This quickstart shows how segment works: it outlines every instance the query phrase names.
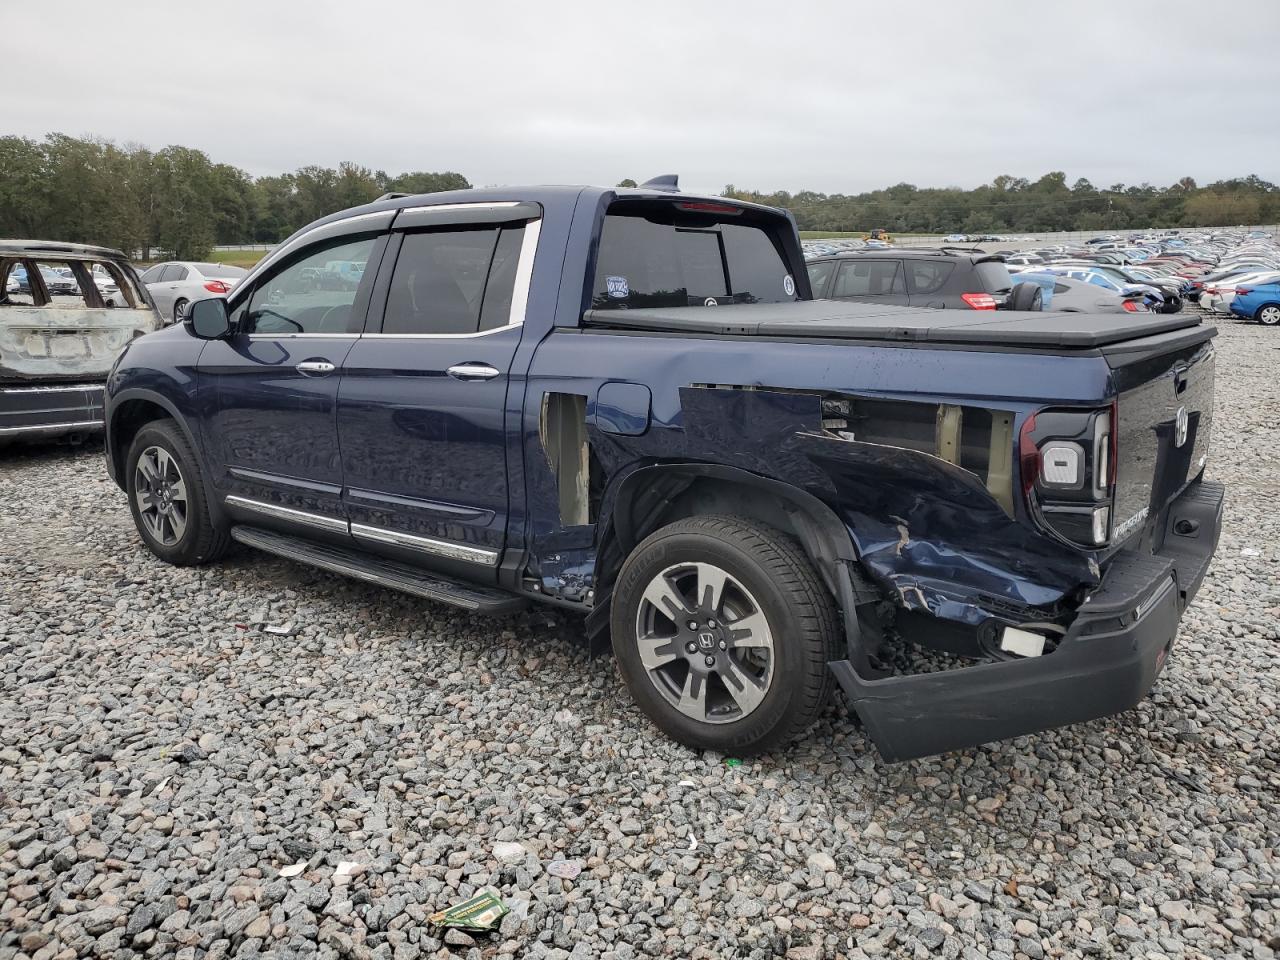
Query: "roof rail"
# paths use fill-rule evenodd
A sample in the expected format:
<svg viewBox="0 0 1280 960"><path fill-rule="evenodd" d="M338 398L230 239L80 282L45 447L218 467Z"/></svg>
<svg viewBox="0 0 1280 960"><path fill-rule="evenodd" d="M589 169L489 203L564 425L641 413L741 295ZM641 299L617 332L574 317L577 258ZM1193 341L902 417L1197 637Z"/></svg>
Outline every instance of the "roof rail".
<svg viewBox="0 0 1280 960"><path fill-rule="evenodd" d="M639 185L642 189L644 188L667 192L679 192L678 181L678 174L669 174L667 175L661 175L650 179Z"/></svg>

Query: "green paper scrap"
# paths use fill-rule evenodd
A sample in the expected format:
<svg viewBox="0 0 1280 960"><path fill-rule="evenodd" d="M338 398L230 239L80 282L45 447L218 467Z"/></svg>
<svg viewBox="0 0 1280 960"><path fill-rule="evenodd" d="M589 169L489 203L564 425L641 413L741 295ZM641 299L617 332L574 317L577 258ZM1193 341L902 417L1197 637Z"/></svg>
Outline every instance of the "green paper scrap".
<svg viewBox="0 0 1280 960"><path fill-rule="evenodd" d="M731 768L740 767L743 761L737 758L729 758L725 760L725 765Z"/></svg>
<svg viewBox="0 0 1280 960"><path fill-rule="evenodd" d="M496 893L485 889L467 900L431 915L429 919L433 925L481 932L492 930L501 918L508 913L508 909Z"/></svg>

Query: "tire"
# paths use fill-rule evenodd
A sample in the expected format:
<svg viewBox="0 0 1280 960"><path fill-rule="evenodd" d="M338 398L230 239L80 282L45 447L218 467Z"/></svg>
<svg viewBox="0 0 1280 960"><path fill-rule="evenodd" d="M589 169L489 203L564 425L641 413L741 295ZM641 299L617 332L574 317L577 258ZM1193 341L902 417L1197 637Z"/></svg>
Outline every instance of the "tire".
<svg viewBox="0 0 1280 960"><path fill-rule="evenodd" d="M215 522L209 510L207 496L196 456L184 434L173 420L164 419L146 423L134 438L125 460L125 479L130 509L137 529L146 547L160 559L178 566L196 565L216 560L225 553L230 543L229 526Z"/></svg>
<svg viewBox="0 0 1280 960"><path fill-rule="evenodd" d="M181 299L176 300L173 307L172 319L175 324L183 320L188 304L188 300L179 298Z"/></svg>
<svg viewBox="0 0 1280 960"><path fill-rule="evenodd" d="M1261 306L1255 313L1254 319L1260 323L1269 326L1275 326L1280 325L1280 304L1272 303Z"/></svg>
<svg viewBox="0 0 1280 960"><path fill-rule="evenodd" d="M774 528L744 518L712 515L684 519L659 530L643 541L624 562L613 591L610 633L619 671L634 700L653 723L674 740L691 747L750 757L784 746L807 729L830 698L833 681L827 663L837 656L840 635L835 605L809 559L795 541ZM676 597L683 606L676 617L666 615ZM718 604L705 587L720 583Z"/></svg>
<svg viewBox="0 0 1280 960"><path fill-rule="evenodd" d="M1039 311L1043 309L1043 291L1038 284L1027 282L1015 283L1008 301L1008 309L1022 311Z"/></svg>

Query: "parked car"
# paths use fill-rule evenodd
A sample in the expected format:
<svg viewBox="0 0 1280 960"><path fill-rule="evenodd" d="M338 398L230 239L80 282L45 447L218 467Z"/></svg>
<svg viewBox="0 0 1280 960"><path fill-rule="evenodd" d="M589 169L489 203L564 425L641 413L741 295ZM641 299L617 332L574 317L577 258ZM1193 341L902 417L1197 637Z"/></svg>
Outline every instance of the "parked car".
<svg viewBox="0 0 1280 960"><path fill-rule="evenodd" d="M1266 285L1280 278L1280 271L1264 270L1234 276L1220 280L1205 288L1200 301L1202 309L1218 314L1226 315L1231 313L1231 306L1239 289L1251 288L1255 285Z"/></svg>
<svg viewBox="0 0 1280 960"><path fill-rule="evenodd" d="M18 438L89 434L103 429L103 384L117 355L133 338L160 328L158 313L122 252L88 245L40 241L0 240L0 272L4 293L0 301L0 444ZM112 280L116 294L106 296L94 277L99 270Z"/></svg>
<svg viewBox="0 0 1280 960"><path fill-rule="evenodd" d="M912 250L896 249L891 252L868 252L854 251L810 257L805 265L815 297L905 306L986 310L1007 308L1029 310L1041 309L1038 290L1024 291L1015 298L1008 268L1001 257L956 250Z"/></svg>
<svg viewBox="0 0 1280 960"><path fill-rule="evenodd" d="M173 323L180 320L190 302L214 295L226 295L248 272L244 268L218 263L184 261L157 263L142 273L142 282L146 285L162 314Z"/></svg>
<svg viewBox="0 0 1280 960"><path fill-rule="evenodd" d="M637 188L510 187L386 199L324 218L284 241L226 297L194 301L185 322L131 343L108 385L107 469L125 494L144 546L171 564L210 563L233 542L473 611L508 612L532 600L582 613L590 649L611 649L630 695L659 728L683 743L742 756L782 746L810 726L838 681L885 757L921 756L1126 710L1147 693L1167 661L1180 617L1203 580L1221 528L1223 487L1203 479L1213 421L1213 329L1197 317L1008 313L814 301L794 222L784 211L714 196L684 195L669 178ZM964 656L982 666L888 676L876 669L887 636ZM336 259L367 264L357 290L301 291L298 274ZM1002 271L1003 263L931 256L934 278Z"/></svg>
<svg viewBox="0 0 1280 960"><path fill-rule="evenodd" d="M1149 313L1150 309L1140 295L1123 296L1082 280L1063 275L1026 270L1012 275L1017 282L1033 282L1049 288L1046 292L1044 309L1059 312L1101 313Z"/></svg>
<svg viewBox="0 0 1280 960"><path fill-rule="evenodd" d="M1265 283L1254 281L1238 287L1229 307L1231 314L1269 326L1280 326L1280 280Z"/></svg>

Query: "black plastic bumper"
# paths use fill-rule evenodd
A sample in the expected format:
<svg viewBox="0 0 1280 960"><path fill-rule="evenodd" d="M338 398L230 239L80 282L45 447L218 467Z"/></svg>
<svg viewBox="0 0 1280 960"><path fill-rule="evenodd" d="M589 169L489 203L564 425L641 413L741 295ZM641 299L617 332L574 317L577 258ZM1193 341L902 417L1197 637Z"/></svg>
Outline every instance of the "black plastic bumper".
<svg viewBox="0 0 1280 960"><path fill-rule="evenodd" d="M1166 535L1161 550L1153 555L1121 550L1107 566L1101 586L1088 598L1057 649L1042 657L988 663L944 672L874 679L861 678L847 659L829 665L885 759L895 761L927 756L1114 714L1126 710L1146 696L1163 667L1182 614L1203 581L1220 535L1224 492L1222 485L1197 481L1170 505L1165 522Z"/></svg>
<svg viewBox="0 0 1280 960"><path fill-rule="evenodd" d="M53 436L102 430L104 414L104 386L100 383L0 384L0 440L17 437Z"/></svg>

